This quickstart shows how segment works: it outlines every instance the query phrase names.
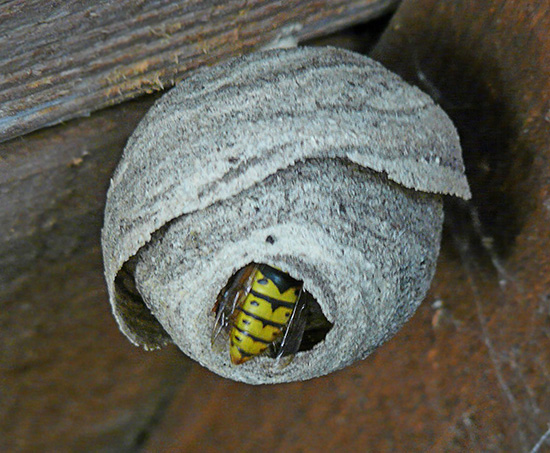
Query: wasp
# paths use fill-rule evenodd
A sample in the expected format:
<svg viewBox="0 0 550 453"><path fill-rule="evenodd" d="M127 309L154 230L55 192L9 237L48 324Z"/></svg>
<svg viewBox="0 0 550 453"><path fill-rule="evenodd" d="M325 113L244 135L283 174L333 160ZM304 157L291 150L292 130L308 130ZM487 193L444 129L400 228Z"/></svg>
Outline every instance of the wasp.
<svg viewBox="0 0 550 453"><path fill-rule="evenodd" d="M238 271L218 295L213 311L217 314L212 336L212 344L224 329L229 335L229 349L231 362L237 366L257 356L265 354L277 359L281 357L294 354L299 350L306 324L304 313L305 303L302 297L303 284L277 268L264 264L251 263Z"/></svg>

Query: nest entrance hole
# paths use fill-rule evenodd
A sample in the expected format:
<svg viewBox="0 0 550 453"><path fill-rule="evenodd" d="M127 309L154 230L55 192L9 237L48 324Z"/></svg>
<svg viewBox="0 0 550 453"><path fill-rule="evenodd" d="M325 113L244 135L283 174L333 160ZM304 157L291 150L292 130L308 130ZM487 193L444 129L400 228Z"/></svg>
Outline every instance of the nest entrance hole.
<svg viewBox="0 0 550 453"><path fill-rule="evenodd" d="M301 312L300 319L305 325L300 341L299 346L296 352L301 352L311 350L316 345L323 341L333 325L325 316L320 305L310 293L302 287L302 281L280 271L283 285L287 284L289 285L298 283L302 288L300 293L299 300L303 305L303 309ZM242 290L246 290L245 286L251 283L243 281L243 271L251 266L260 267L264 266L271 268L268 264L250 263L238 270L231 276L227 283L221 290L218 295L213 311L218 314L220 310L225 308L228 312L229 323L225 330L230 330L232 323L232 317L237 313L245 298L240 300L235 311L231 311L222 301L229 291ZM279 346L276 341L272 346L272 351L275 356L278 352ZM292 354L283 352L282 356Z"/></svg>

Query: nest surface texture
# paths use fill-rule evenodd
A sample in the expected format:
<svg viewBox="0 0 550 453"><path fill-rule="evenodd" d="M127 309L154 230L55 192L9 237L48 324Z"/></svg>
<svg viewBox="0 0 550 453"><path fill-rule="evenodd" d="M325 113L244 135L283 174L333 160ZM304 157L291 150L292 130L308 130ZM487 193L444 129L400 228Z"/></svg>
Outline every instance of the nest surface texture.
<svg viewBox="0 0 550 453"><path fill-rule="evenodd" d="M307 379L329 373L366 356L394 334L413 313L426 294L435 269L443 219L441 193L470 198L456 130L444 112L429 97L365 56L334 48L301 48L258 52L195 73L161 98L144 118L130 139L109 188L102 238L106 277L112 309L122 331L136 344L152 349L173 341L188 355L222 376L254 384L284 382ZM309 351L299 352L287 366L274 366L274 359L259 357L238 366L231 365L227 349L212 347L211 338L215 315L212 311L218 292L238 269L252 262L271 264L302 281L333 326L325 339Z"/></svg>

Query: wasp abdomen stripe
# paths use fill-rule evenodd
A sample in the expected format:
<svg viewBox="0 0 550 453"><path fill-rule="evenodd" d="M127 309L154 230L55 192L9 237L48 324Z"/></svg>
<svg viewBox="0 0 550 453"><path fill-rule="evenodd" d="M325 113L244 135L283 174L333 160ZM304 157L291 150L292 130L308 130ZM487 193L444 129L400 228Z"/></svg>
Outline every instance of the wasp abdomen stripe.
<svg viewBox="0 0 550 453"><path fill-rule="evenodd" d="M272 341L267 341L256 336L236 326L233 327L240 333L246 336L247 336L256 342L259 342L267 345L273 342Z"/></svg>
<svg viewBox="0 0 550 453"><path fill-rule="evenodd" d="M263 323L265 327L265 325L281 328L284 328L286 325L286 323L281 323L269 320L243 309L239 307L238 309L247 316L248 316Z"/></svg>
<svg viewBox="0 0 550 453"><path fill-rule="evenodd" d="M282 307L293 309L295 305L295 302L288 302L279 300L265 295L261 293L256 292L258 291L251 290L250 294L254 295L256 297L264 300L268 302L272 305L273 310L277 310L275 309Z"/></svg>
<svg viewBox="0 0 550 453"><path fill-rule="evenodd" d="M247 358L253 357L253 356L257 354L252 354L245 351L236 345L235 344L231 345L233 348L237 349L242 357Z"/></svg>

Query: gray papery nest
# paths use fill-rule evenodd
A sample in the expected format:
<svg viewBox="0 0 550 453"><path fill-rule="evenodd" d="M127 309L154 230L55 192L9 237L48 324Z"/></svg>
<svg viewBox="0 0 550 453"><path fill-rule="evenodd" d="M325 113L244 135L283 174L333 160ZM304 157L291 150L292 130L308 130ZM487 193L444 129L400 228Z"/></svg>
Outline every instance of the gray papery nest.
<svg viewBox="0 0 550 453"><path fill-rule="evenodd" d="M446 115L428 96L365 56L334 48L301 48L254 53L195 73L157 101L131 137L110 185L102 236L106 278L113 311L122 331L134 343L151 350L173 341L186 354L222 376L254 384L304 380L332 372L365 357L393 335L413 313L426 294L435 269L443 219L441 193L470 198L456 130ZM273 359L262 356L238 366L231 365L227 349L212 347L211 338L215 315L213 309L218 293L237 270L252 262L274 265L304 283L304 290L311 294L333 326L323 340L307 351L299 352L290 363L278 367Z"/></svg>

